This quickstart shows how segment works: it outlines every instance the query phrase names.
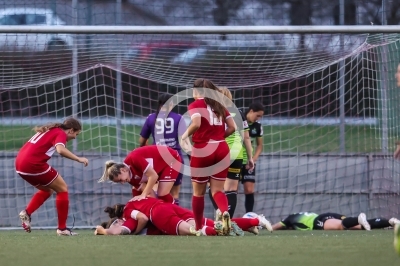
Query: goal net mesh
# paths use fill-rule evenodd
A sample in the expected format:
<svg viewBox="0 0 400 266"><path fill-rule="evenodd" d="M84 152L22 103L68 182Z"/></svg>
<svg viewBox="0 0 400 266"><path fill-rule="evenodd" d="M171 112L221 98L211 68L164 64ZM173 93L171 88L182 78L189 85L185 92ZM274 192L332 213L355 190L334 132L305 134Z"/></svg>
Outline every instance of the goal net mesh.
<svg viewBox="0 0 400 266"><path fill-rule="evenodd" d="M90 162L88 168L54 154L49 163L59 171L69 186L70 203L69 224L75 219L75 226L94 226L107 218L102 209L112 204L124 203L131 198L130 185L98 184L97 180L102 174L104 162L109 159L122 160L126 154L137 146L140 130L146 117L157 109L157 98L160 93L166 92L174 94L191 86L195 78L209 78L217 85L231 88L236 106L245 111L252 102L261 102L265 107L264 117L259 121L263 126L263 154L257 159L254 212L263 214L274 223L292 212L309 211L318 213L336 212L349 216L365 212L370 217L382 216L387 218L398 216L400 198L399 163L393 160L392 156L399 133L399 90L395 78L399 56L399 36L395 34L230 34L226 35L208 34L134 34L118 35L106 34L68 35L40 34L0 34L0 165L3 170L0 180L0 227L19 227L18 213L26 206L35 190L15 173L14 160L17 152L33 134L32 127L74 115L83 121L83 131L76 140L68 144L68 148L78 155L87 157ZM57 225L55 202L52 196L32 217L34 226L44 227ZM180 198L182 207L191 208L191 183L189 177L184 177ZM241 184L236 216L244 214L244 196ZM76 39L76 47L66 42L49 44L55 37ZM174 111L185 114L188 102L180 102ZM206 197L206 216L213 217L211 204Z"/></svg>

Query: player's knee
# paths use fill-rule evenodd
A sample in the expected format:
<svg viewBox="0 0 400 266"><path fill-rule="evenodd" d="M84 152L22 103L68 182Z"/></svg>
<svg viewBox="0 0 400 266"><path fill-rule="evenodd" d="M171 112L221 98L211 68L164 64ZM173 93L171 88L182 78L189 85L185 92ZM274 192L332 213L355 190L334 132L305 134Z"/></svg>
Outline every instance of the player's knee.
<svg viewBox="0 0 400 266"><path fill-rule="evenodd" d="M180 189L180 185L176 186L173 186L170 192L170 193L174 198L178 198L179 196Z"/></svg>
<svg viewBox="0 0 400 266"><path fill-rule="evenodd" d="M249 188L245 186L244 189L244 194L254 194L254 187L251 187Z"/></svg>

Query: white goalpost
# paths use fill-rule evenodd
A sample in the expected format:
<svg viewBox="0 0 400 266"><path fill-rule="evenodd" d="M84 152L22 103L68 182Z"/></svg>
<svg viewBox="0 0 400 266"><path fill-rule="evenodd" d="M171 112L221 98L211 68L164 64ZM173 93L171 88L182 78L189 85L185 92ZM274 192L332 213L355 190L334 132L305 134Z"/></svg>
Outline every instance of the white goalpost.
<svg viewBox="0 0 400 266"><path fill-rule="evenodd" d="M131 196L129 185L98 184L97 180L102 175L104 162L109 159L122 160L129 151L137 147L140 130L146 117L156 111L158 94L165 92L173 94L190 87L196 78L208 78L220 86L227 86L232 92L235 104L244 111L253 102L262 102L266 111L261 121L264 130L262 154L257 163L255 212L262 213L274 223L292 212L311 211L318 213L335 212L350 216L363 212L372 217L382 216L387 218L399 216L400 196L400 164L391 157L399 137L400 89L396 84L395 75L400 59L400 26L54 26L0 26L0 165L4 171L0 182L0 229L12 229L19 226L18 214L26 205L35 191L14 172L14 159L19 149L32 134L31 127L53 121L59 121L69 116L75 116L83 121L83 132L68 148L90 159L90 164L87 168L55 155L49 163L61 173L69 186L70 202L69 224L74 220L77 228L91 228L107 218L103 211L106 206L127 201ZM32 216L34 228L48 228L56 225L55 201L50 199ZM48 40L62 34L73 39L72 45L40 50L31 49L38 40ZM189 177L184 177L181 192L181 205L190 209L191 185ZM244 215L243 197L240 193L236 215ZM187 110L187 101L179 103L175 111L184 114ZM206 216L213 217L211 202L206 201ZM90 36L90 46L86 41Z"/></svg>

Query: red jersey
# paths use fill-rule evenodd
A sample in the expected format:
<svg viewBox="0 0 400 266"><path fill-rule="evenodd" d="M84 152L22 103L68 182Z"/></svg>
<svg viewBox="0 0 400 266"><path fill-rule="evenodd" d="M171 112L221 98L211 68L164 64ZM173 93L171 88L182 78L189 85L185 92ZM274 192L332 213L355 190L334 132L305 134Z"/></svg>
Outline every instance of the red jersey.
<svg viewBox="0 0 400 266"><path fill-rule="evenodd" d="M213 110L206 103L203 98L202 98L195 101L188 106L188 111L191 117L201 116L201 125L199 129L193 134L192 139L193 143L203 143L215 141L217 142L221 141L225 141L225 122L221 117L217 117ZM226 119L230 117L230 113L226 110Z"/></svg>
<svg viewBox="0 0 400 266"><path fill-rule="evenodd" d="M142 213L148 217L150 220L151 215L151 211L153 207L157 204L163 204L165 203L161 200L154 198L149 197L144 199L136 201L131 201L127 203L124 209L124 216L122 216L126 219L131 216L132 211L136 210Z"/></svg>
<svg viewBox="0 0 400 266"><path fill-rule="evenodd" d="M18 153L16 158L15 165L17 173L24 174L40 174L46 172L50 166L46 163L51 157L56 150L56 145L61 145L66 146L67 139L67 135L62 129L58 128L53 128L43 133L37 133L27 142L23 146Z"/></svg>
<svg viewBox="0 0 400 266"><path fill-rule="evenodd" d="M163 201L153 198L146 198L139 201L134 201L128 202L125 206L123 216L124 222L122 226L129 229L130 233L134 233L138 224L137 220L132 217L132 211L139 211L145 215L150 219L151 215L150 213L153 207L159 203L163 203ZM149 221L145 227L146 231L146 235L160 235L163 233Z"/></svg>
<svg viewBox="0 0 400 266"><path fill-rule="evenodd" d="M148 178L144 173L147 171L150 166L154 169L157 174L160 175L164 169L168 167L178 159L176 158L180 158L177 151L167 146L152 145L138 148L129 153L125 159L124 162L130 169L132 175L131 178L130 184L136 188L140 188L140 184L147 182Z"/></svg>

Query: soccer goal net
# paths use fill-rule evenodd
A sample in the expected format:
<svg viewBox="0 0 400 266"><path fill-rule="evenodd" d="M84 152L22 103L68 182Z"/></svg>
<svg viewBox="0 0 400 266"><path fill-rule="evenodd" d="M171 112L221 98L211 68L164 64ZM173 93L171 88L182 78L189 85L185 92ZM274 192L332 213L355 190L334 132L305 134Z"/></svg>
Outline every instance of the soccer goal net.
<svg viewBox="0 0 400 266"><path fill-rule="evenodd" d="M83 121L83 132L67 147L76 154L87 157L90 162L88 168L54 154L49 163L63 176L69 186L70 203L69 224L82 227L93 226L106 219L104 207L117 203L124 203L131 198L130 186L96 182L103 173L104 162L110 159L122 160L127 153L138 146L139 133L146 117L157 109L157 98L162 93L174 94L192 86L195 78L208 78L219 86L227 86L232 92L235 105L245 112L251 103L260 102L265 106L264 115L260 121L263 127L263 137L253 142L263 146L263 151L257 160L254 211L263 214L274 223L292 212L309 211L318 213L335 212L349 216L364 212L369 216L399 217L400 196L399 165L392 157L399 134L400 92L395 78L399 57L399 38L398 34L368 33L333 33L329 29L318 33L293 32L269 33L211 33L206 31L189 33L137 33L116 34L106 30L101 33L40 32L36 33L0 33L0 164L2 171L0 182L0 227L19 227L18 213L25 208L35 190L15 173L14 160L19 149L33 134L32 127L50 122L60 121L69 116L75 116ZM42 227L55 226L57 222L54 200L50 198L32 217L34 226ZM191 208L191 183L189 177L184 177L180 198L182 207ZM236 216L244 214L244 196L241 184ZM187 100L177 104L176 112L183 114L187 111ZM213 217L212 205L206 197L206 216ZM69 40L58 43L50 40Z"/></svg>

